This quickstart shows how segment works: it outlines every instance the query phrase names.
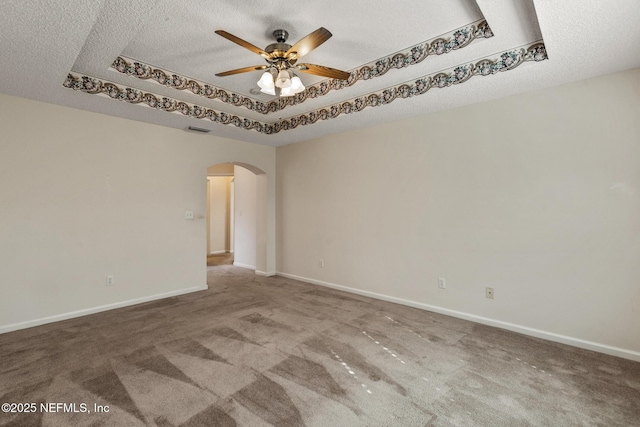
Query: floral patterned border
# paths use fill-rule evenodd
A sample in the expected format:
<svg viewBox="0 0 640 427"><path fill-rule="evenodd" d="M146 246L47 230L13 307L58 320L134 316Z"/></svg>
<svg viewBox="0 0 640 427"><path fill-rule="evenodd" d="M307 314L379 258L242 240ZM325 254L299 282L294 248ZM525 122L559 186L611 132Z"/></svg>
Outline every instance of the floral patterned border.
<svg viewBox="0 0 640 427"><path fill-rule="evenodd" d="M162 96L132 88L119 86L113 83L103 81L93 77L69 73L63 84L64 87L69 88L91 94L106 95L113 99L135 104L143 104L155 109L170 112L177 112L199 119L206 119L223 124L231 124L248 130L254 129L259 132L269 134L272 125L200 106L191 104L171 98Z"/></svg>
<svg viewBox="0 0 640 427"><path fill-rule="evenodd" d="M274 124L274 133L283 130L293 129L300 125L312 124L320 120L333 119L342 114L348 114L361 111L367 107L375 107L391 103L395 100L424 94L432 88L444 88L463 83L475 76L486 76L514 69L525 62L532 61L539 62L548 58L544 43L540 41L526 48L522 48L504 52L495 59L483 59L475 63L471 63L458 66L447 72L441 72L431 76L425 76L413 81L393 86L383 90L299 115L280 120Z"/></svg>
<svg viewBox="0 0 640 427"><path fill-rule="evenodd" d="M164 86L180 90L188 90L197 95L212 99L217 99L225 103L255 111L263 114L267 114L282 110L288 106L300 104L310 98L315 98L325 95L332 90L340 90L351 86L361 80L367 80L384 75L390 70L403 68L420 63L429 55L442 55L466 46L476 39L493 37L493 33L486 20L481 20L442 36L410 47L401 52L393 54L350 71L351 75L348 80L328 79L307 87L305 91L291 97L282 97L265 103L256 99L233 93L226 90L148 65L144 63L120 56L110 65L118 72L141 79L154 81Z"/></svg>
<svg viewBox="0 0 640 427"><path fill-rule="evenodd" d="M127 87L123 88L111 83L87 76L74 76L70 72L62 86L92 94L103 94L115 99L136 104L141 103L153 108L169 112L178 112L199 119L207 119L217 123L234 126L267 134L272 134L315 123L319 120L326 120L335 118L342 114L349 114L361 111L367 107L376 107L390 103L397 99L408 98L424 94L433 88L444 88L463 83L475 76L487 76L514 69L525 62L538 62L548 59L544 43L540 41L525 48L520 48L504 52L494 59L485 58L474 63L463 64L452 69L429 76L425 76L413 81L400 84L366 95L271 123L266 123L226 113Z"/></svg>

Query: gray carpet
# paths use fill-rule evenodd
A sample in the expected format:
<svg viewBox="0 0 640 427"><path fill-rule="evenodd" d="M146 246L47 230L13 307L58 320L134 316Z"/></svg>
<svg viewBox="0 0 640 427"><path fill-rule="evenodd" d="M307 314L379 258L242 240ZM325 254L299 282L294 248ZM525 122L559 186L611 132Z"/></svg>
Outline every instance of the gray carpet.
<svg viewBox="0 0 640 427"><path fill-rule="evenodd" d="M375 426L640 426L640 364L423 311L277 277L263 278L243 269L226 265L208 269L210 290L0 335L0 402L37 403L35 414L0 413L0 426L17 426ZM43 412L40 403L46 403L57 412ZM76 404L66 408L56 403Z"/></svg>

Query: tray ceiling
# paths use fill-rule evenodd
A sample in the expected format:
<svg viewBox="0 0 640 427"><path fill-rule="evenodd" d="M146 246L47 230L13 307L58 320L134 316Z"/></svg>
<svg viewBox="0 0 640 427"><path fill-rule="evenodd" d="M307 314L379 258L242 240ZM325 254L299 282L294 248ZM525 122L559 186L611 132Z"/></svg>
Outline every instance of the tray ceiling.
<svg viewBox="0 0 640 427"><path fill-rule="evenodd" d="M11 1L0 3L3 25L0 34L2 64L10 64L5 77L0 76L1 92L183 129L194 127L210 130L212 135L277 146L411 116L469 104L640 65L638 49L626 50L620 44L640 41L637 24L629 31L620 30L619 24L638 22L640 8L635 0L615 0L617 9L572 0L560 4L546 0L416 0L396 2L342 1L204 1L88 1L75 6L63 1ZM303 61L350 71L349 81L334 80L297 72L307 89L294 97L273 97L256 91L261 71L222 77L214 74L231 69L266 64L259 56L213 33L223 29L261 48L274 42L272 31L281 27L289 32L290 45L321 26L334 33L330 39L304 57ZM589 69L579 49L589 43L600 50L591 59ZM613 33L624 33L626 38L612 46L606 42ZM599 33L583 27L597 21Z"/></svg>

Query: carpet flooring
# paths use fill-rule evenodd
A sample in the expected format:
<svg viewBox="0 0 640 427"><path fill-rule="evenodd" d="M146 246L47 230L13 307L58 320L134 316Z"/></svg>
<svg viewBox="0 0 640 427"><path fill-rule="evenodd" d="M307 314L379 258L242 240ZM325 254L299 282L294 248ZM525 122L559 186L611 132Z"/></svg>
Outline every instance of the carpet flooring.
<svg viewBox="0 0 640 427"><path fill-rule="evenodd" d="M251 271L228 265L208 268L209 290L0 335L0 403L22 403L21 412L36 404L32 413L0 412L1 426L379 426L640 426L640 363L587 351L416 309L281 278L256 276Z"/></svg>

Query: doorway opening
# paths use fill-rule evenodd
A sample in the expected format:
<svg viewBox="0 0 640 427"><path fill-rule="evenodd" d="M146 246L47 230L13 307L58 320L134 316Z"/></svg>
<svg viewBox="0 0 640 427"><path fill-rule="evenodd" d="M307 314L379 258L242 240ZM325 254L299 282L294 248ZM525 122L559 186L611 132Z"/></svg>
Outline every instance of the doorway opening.
<svg viewBox="0 0 640 427"><path fill-rule="evenodd" d="M266 251L265 240L258 237L265 233L266 217L265 195L266 191L266 174L259 169L247 164L239 163L224 163L210 166L207 171L207 266L233 265L254 270L258 274L263 274L259 264L264 263Z"/></svg>
<svg viewBox="0 0 640 427"><path fill-rule="evenodd" d="M207 170L207 213L206 217L207 229L207 266L230 265L234 260L234 214L233 210L234 204L234 164L219 164L211 166Z"/></svg>

